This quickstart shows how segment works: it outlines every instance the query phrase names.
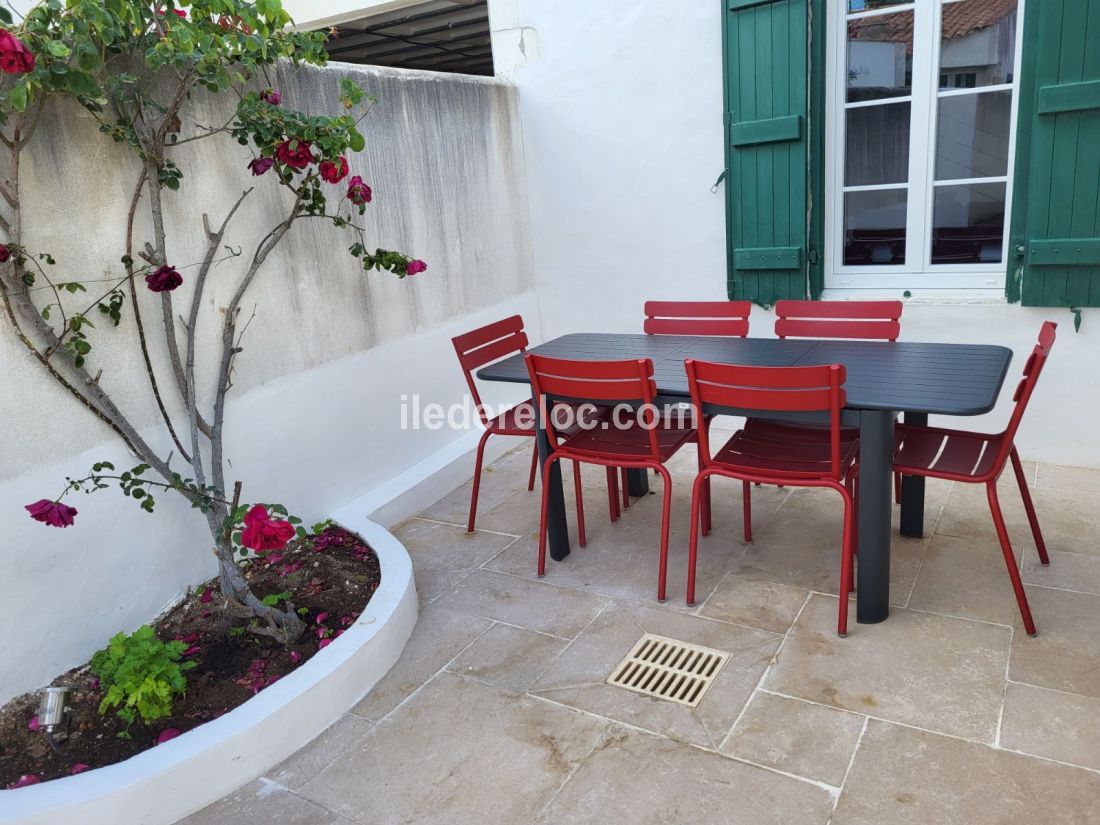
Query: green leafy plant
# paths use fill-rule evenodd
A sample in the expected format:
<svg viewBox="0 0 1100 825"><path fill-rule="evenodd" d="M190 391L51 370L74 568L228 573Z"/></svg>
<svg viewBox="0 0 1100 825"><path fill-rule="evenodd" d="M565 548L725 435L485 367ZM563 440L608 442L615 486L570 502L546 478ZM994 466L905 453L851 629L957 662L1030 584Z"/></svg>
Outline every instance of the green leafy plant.
<svg viewBox="0 0 1100 825"><path fill-rule="evenodd" d="M117 716L130 725L138 718L145 724L171 715L173 700L186 690L185 672L196 665L193 661L179 661L187 645L180 641L165 642L159 639L151 626L145 625L129 636L121 632L112 638L106 648L97 652L91 660L91 669L100 680L105 692L99 707L100 715L112 708L117 708Z"/></svg>

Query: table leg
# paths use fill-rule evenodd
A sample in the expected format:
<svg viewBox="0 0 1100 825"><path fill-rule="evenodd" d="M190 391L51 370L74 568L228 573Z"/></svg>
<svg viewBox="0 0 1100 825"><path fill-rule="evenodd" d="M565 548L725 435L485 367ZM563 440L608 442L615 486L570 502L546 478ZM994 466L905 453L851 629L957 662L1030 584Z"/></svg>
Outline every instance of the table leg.
<svg viewBox="0 0 1100 825"><path fill-rule="evenodd" d="M644 469L628 469L628 486L630 495L634 497L642 497L649 494L648 470Z"/></svg>
<svg viewBox="0 0 1100 825"><path fill-rule="evenodd" d="M892 474L894 413L886 411L862 411L860 415L860 461L859 544L857 566L857 618L860 623L876 623L886 619L889 612L891 509L893 497Z"/></svg>
<svg viewBox="0 0 1100 825"><path fill-rule="evenodd" d="M904 476L902 482L901 508L900 521L900 531L902 535L917 538L924 538L925 477L921 476ZM927 426L928 420L928 414L906 412L904 420L906 424L917 426Z"/></svg>
<svg viewBox="0 0 1100 825"><path fill-rule="evenodd" d="M548 485L549 494L547 528L548 543L550 556L556 561L560 561L570 554L569 536L562 482L561 463L559 460L551 469ZM535 428L539 457L540 471L551 450L546 430L542 425L539 404L535 404Z"/></svg>

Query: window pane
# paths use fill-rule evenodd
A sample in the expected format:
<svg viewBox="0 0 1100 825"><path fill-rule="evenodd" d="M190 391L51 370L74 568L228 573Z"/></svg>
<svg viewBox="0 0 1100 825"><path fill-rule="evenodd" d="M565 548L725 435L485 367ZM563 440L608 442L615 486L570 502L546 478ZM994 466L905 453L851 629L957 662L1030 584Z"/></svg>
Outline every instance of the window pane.
<svg viewBox="0 0 1100 825"><path fill-rule="evenodd" d="M846 110L846 146L845 185L852 186L907 182L909 161L910 102L853 108Z"/></svg>
<svg viewBox="0 0 1100 825"><path fill-rule="evenodd" d="M1014 0L961 0L960 2L944 4L939 79L940 88L968 88L1009 83L1013 82L1015 55L1017 4Z"/></svg>
<svg viewBox="0 0 1100 825"><path fill-rule="evenodd" d="M851 13L865 11L913 2L913 0L848 0L848 11Z"/></svg>
<svg viewBox="0 0 1100 825"><path fill-rule="evenodd" d="M997 176L1007 175L1012 92L1007 91L944 96L939 99L936 157L936 180Z"/></svg>
<svg viewBox="0 0 1100 825"><path fill-rule="evenodd" d="M893 189L876 191L852 192L844 194L844 265L876 265L903 264L905 259L907 189Z"/></svg>
<svg viewBox="0 0 1100 825"><path fill-rule="evenodd" d="M847 101L851 102L907 96L911 93L914 12L908 11L848 21Z"/></svg>
<svg viewBox="0 0 1100 825"><path fill-rule="evenodd" d="M1002 183L935 186L932 246L932 264L946 264L999 263L1002 259L1004 228L1006 184Z"/></svg>

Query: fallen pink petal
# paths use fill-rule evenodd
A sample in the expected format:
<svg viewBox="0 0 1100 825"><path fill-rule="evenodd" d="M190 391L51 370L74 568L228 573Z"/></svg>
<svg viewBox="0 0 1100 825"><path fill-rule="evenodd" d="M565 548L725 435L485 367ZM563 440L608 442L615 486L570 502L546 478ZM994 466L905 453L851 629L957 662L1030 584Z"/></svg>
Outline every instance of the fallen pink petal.
<svg viewBox="0 0 1100 825"><path fill-rule="evenodd" d="M83 763L77 763L72 766L70 773L71 775L75 775L81 773L90 769L90 765Z"/></svg>
<svg viewBox="0 0 1100 825"><path fill-rule="evenodd" d="M38 784L42 781L40 777L34 774L24 774L17 781L8 785L8 789L14 789Z"/></svg>
<svg viewBox="0 0 1100 825"><path fill-rule="evenodd" d="M182 731L175 728L167 728L158 735L156 739L156 744L162 744L181 735Z"/></svg>

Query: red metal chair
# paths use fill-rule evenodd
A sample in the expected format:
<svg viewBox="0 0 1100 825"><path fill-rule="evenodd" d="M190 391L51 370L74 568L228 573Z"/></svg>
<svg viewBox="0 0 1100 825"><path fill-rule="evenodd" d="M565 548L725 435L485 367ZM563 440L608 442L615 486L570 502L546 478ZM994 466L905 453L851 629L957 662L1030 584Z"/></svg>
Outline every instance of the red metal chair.
<svg viewBox="0 0 1100 825"><path fill-rule="evenodd" d="M646 317L643 328L646 335L663 334L705 336L747 337L752 305L750 301L647 301L644 306ZM705 489L706 501L703 518L703 535L709 535L711 529L710 484ZM629 506L629 495L626 489L626 475L623 471L623 500L625 506Z"/></svg>
<svg viewBox="0 0 1100 825"><path fill-rule="evenodd" d="M494 417L490 418L482 401L472 372L486 365L509 355L525 352L528 342L521 316L516 315L454 337L452 341L481 421L485 429L477 449L468 526L468 533L474 531L485 444L491 435L534 437L536 433L534 424L535 410L531 400L524 401ZM574 482L578 513L582 514L580 467L574 463ZM537 442L533 451L527 490L533 490L538 460ZM583 519L579 525L580 543L585 546Z"/></svg>
<svg viewBox="0 0 1100 825"><path fill-rule="evenodd" d="M737 432L712 456L706 427L699 427L697 434L703 467L693 483L687 586L687 605L694 605L699 526L706 482L715 475L742 480L746 531L750 522L750 483L800 487L829 487L840 493L844 504L838 634L846 635L848 595L852 588L856 509L853 487L858 468L858 441L845 441L841 436L840 412L847 402L843 388L845 369L840 365L793 367L757 367L711 363L687 359L685 365L696 420L700 422L707 404L772 412L828 412L829 422L825 439L787 441L756 435L744 429Z"/></svg>
<svg viewBox="0 0 1100 825"><path fill-rule="evenodd" d="M583 361L551 358L530 353L525 356L536 403L544 406L548 399L577 399L638 406L638 414L616 415L602 421L599 427L563 434L547 416L547 431L551 452L543 466L543 485L538 556L538 576L545 576L548 506L548 475L554 462L564 458L614 468L653 469L664 478L658 585L658 600L665 601L671 492L671 476L664 464L681 446L692 438L694 430L656 411L654 404L656 393L652 360Z"/></svg>
<svg viewBox="0 0 1100 825"><path fill-rule="evenodd" d="M900 444L894 458L894 469L906 475L931 477L966 483L985 484L990 509L1026 632L1035 636L1036 630L1009 538L998 498L997 481L1007 463L1011 461L1041 563L1049 565L1049 558L1014 440L1019 424L1056 337L1056 324L1048 321L1042 325L1037 344L1025 365L1022 378L1013 397L1015 406L1005 431L993 435L952 429L898 425L897 438Z"/></svg>
<svg viewBox="0 0 1100 825"><path fill-rule="evenodd" d="M869 301L840 301L778 300L775 305L776 316L775 331L779 338L855 339L896 341L900 333L900 320L904 304L897 300ZM818 437L825 437L820 427L789 422L771 421L753 418L746 421L746 430L761 435L768 433L774 438L789 439L813 439L816 430ZM843 427L842 438L847 441L858 439L858 427ZM900 475L895 475L895 499L900 503L901 483Z"/></svg>

